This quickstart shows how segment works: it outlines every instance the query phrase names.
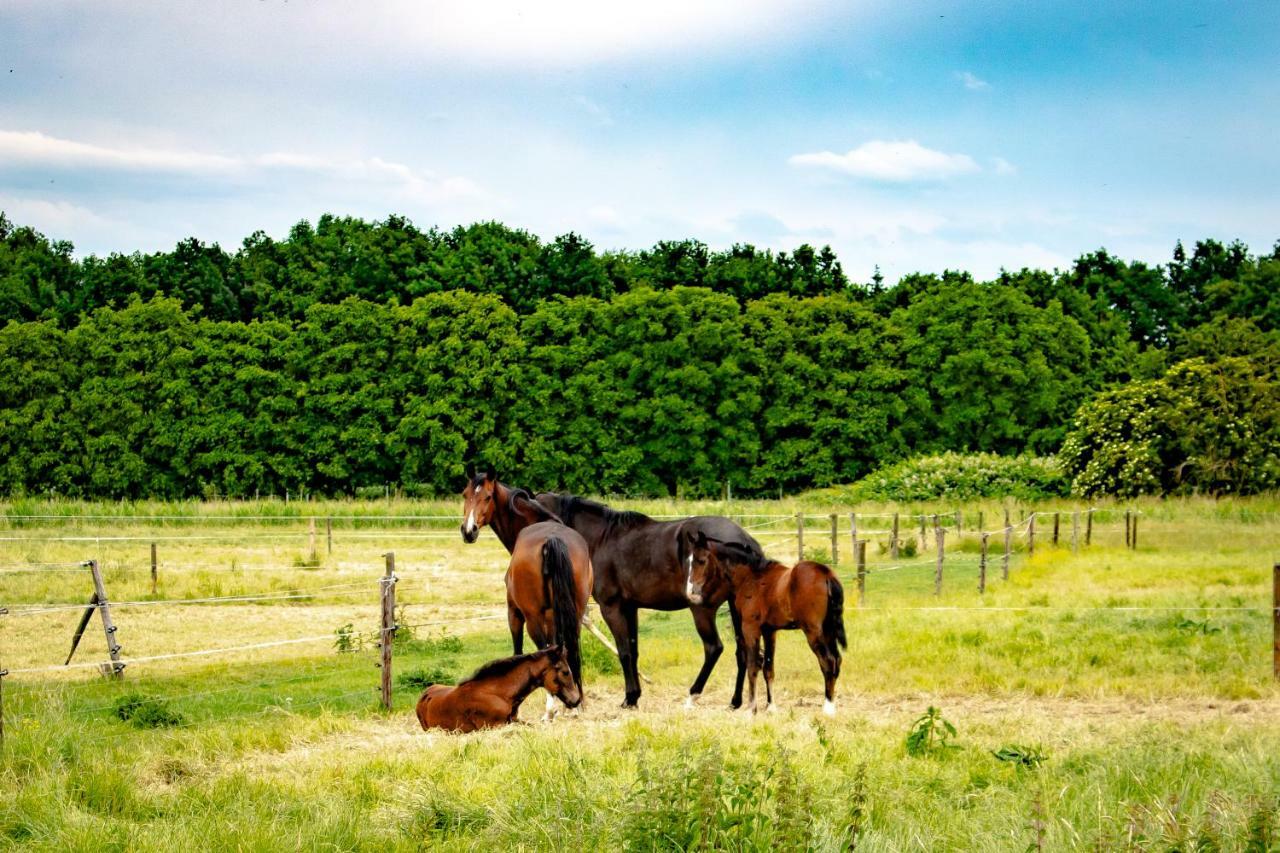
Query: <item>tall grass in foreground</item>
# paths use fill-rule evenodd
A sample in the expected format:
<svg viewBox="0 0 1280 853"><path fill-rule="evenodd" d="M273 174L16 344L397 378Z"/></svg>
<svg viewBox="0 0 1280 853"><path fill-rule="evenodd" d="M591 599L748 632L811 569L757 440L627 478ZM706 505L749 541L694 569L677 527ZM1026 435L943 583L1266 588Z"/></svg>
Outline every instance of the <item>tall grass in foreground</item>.
<svg viewBox="0 0 1280 853"><path fill-rule="evenodd" d="M874 542L866 608L847 595L849 638L836 720L820 717L821 683L813 657L793 631L778 638L778 712L754 718L727 710L733 659L726 653L698 710L679 708L702 654L687 613L642 613L639 666L651 677L639 712L620 712L621 682L615 660L585 638L588 700L579 717L467 736L421 733L410 711L423 682L460 678L481 662L510 652L503 621L408 630L395 650L396 706L390 717L377 710L373 647L340 639L345 624L365 632L376 624L377 548L396 548L407 621L418 622L501 609L504 554L491 542L466 548L456 539L395 539L415 529L393 519L359 529L382 538L341 540L316 569L292 566L295 542L275 552L239 535L263 530L262 519L119 523L139 533L217 525L228 537L188 546L210 568L202 578L174 561L156 600L186 597L215 582L226 592L302 588L367 576L369 594L295 601L124 608L115 617L129 654L204 647L211 641L321 635L317 643L234 656L141 664L117 684L77 674L5 678L6 744L0 763L0 849L338 849L915 850L1280 850L1280 694L1269 671L1270 566L1280 541L1275 500L1143 502L1139 550L1125 551L1114 513L1095 529L1095 546L1074 554L1041 538L1034 558L1018 551L1007 583L990 574L986 596L978 596L973 534L952 539L942 597L932 596L931 551L896 569ZM15 668L62 661L77 612L0 620L0 664ZM10 605L85 598L80 574L0 574L0 602ZM951 749L909 751L907 733L930 705L956 727ZM122 548L108 574L114 598L150 596L133 551ZM663 515L715 511L715 505L653 502L640 507ZM838 505L814 503L809 549L824 548L822 515ZM286 570L269 572L241 563L246 542ZM750 510L762 516L794 514L795 504L761 503ZM91 630L79 655L101 657L102 633ZM80 520L56 525L107 532L112 522ZM981 509L990 523L1001 507L965 506L967 526ZM843 541L840 575L851 590L852 567ZM27 562L27 552L3 551L2 565ZM220 508L190 505L193 516L225 514ZM523 717L537 720L541 696L533 696ZM52 557L80 546L74 542L48 545ZM376 513L373 505L349 505L353 516Z"/></svg>

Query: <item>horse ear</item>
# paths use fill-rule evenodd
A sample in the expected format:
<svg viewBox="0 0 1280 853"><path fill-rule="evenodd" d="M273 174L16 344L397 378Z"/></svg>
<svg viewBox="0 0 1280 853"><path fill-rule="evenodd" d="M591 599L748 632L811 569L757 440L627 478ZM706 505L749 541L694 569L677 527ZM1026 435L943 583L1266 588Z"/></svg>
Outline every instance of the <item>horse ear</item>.
<svg viewBox="0 0 1280 853"><path fill-rule="evenodd" d="M486 476L489 480L495 483L499 480L498 475L495 467L489 466Z"/></svg>
<svg viewBox="0 0 1280 853"><path fill-rule="evenodd" d="M469 461L465 464L464 473L469 481L474 479L476 471L475 465L473 461Z"/></svg>
<svg viewBox="0 0 1280 853"><path fill-rule="evenodd" d="M709 544L705 531L699 530L697 534L697 539L695 545L698 549L708 549Z"/></svg>

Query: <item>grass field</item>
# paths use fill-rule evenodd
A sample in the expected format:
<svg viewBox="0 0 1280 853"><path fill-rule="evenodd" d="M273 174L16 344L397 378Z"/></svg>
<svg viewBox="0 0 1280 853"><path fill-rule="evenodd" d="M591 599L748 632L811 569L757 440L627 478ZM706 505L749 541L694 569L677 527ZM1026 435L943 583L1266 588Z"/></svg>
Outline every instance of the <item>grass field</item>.
<svg viewBox="0 0 1280 853"><path fill-rule="evenodd" d="M510 648L502 612L505 553L489 531L471 547L457 536L458 502L83 504L22 501L0 506L0 603L12 611L0 620L5 740L0 787L0 846L29 849L817 849L1219 849L1280 850L1280 690L1271 678L1271 568L1280 548L1280 503L1275 500L1140 502L1139 548L1125 549L1121 507L1100 507L1089 548L1070 550L1070 516L1062 515L1059 547L1050 546L1051 517L1038 516L1036 554L1028 557L1021 527L1008 581L1000 579L1000 533L992 534L987 593L977 595L977 512L995 529L1002 507L965 505L961 532L948 531L942 596L933 596L933 548L892 562L885 551L887 512L900 511L904 537L920 532L907 514L954 511L955 507L840 506L836 492L792 501L718 503L619 501L657 516L727 512L742 518L775 557L795 559L795 511L807 513L806 551L830 558L827 512L840 512L839 571L847 589L849 635L836 718L823 717L817 664L797 634L780 636L776 710L754 717L727 709L734 667L728 649L697 709L681 707L702 655L687 613L642 613L639 666L650 678L639 711L622 711L618 663L591 638L585 638L587 699L580 713L541 724L541 693L530 697L521 727L467 736L422 733L412 717L415 683L397 683L393 714L378 711L374 647L383 552L395 551L402 632L394 654L397 678L453 680ZM101 679L91 667L60 669L92 583L80 560L100 561L125 659L292 641L297 643L134 663L119 683ZM904 746L908 729L932 705L956 730L947 747L912 756ZM869 543L866 605L857 608L847 514L853 508ZM105 658L104 634L91 622L74 662L92 664ZM116 707L127 698L151 700L152 720L121 721ZM161 566L153 595L149 570L152 541ZM314 559L308 518L317 516ZM352 627L340 653L336 631Z"/></svg>

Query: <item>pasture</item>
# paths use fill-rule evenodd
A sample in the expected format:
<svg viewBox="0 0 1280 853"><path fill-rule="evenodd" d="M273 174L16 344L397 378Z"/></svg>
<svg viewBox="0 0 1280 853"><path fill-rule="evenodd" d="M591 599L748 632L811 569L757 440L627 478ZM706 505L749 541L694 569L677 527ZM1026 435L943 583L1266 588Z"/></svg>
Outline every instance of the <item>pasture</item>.
<svg viewBox="0 0 1280 853"><path fill-rule="evenodd" d="M616 658L584 634L585 702L579 712L542 724L540 691L523 706L524 725L462 736L422 732L411 712L423 681L451 681L510 651L502 579L508 556L488 529L470 546L458 534L460 500L147 504L8 503L0 527L0 627L5 742L0 773L0 846L28 849L691 849L1193 849L1263 850L1280 848L1280 691L1271 672L1271 568L1280 545L1280 505L1274 499L1149 501L1097 508L1089 547L1071 548L1068 522L1055 548L1042 515L1033 556L1020 527L1007 581L1000 576L999 535L992 535L986 594L978 595L978 511L995 531L1000 505L964 505L961 531L947 531L942 594L934 595L934 548L889 558L884 513L901 513L903 540L920 532L907 516L952 513L956 506L847 506L819 492L798 500L747 502L610 501L658 516L727 512L742 521L774 558L796 560L795 512L806 513L806 555L829 562L828 513L841 513L837 571L845 587L848 638L835 718L822 716L822 682L813 656L795 631L779 635L775 711L755 716L728 710L734 666L727 614L719 619L726 650L697 708L682 703L703 656L688 612L640 612L639 668L648 678L638 710L621 710L622 680ZM92 584L80 561L92 558L101 566L124 659L134 659L120 681L101 678L91 666L61 668ZM378 708L379 579L386 551L395 552L398 608L393 711ZM869 545L865 603L859 608L847 515L853 509ZM932 705L955 733L908 751L907 733ZM105 661L105 638L95 616L72 664ZM1123 510L1140 512L1138 547L1125 548ZM154 594L149 570L152 541L160 563ZM1029 511L1083 507L1013 507L1015 525ZM313 555L309 518L318 517Z"/></svg>

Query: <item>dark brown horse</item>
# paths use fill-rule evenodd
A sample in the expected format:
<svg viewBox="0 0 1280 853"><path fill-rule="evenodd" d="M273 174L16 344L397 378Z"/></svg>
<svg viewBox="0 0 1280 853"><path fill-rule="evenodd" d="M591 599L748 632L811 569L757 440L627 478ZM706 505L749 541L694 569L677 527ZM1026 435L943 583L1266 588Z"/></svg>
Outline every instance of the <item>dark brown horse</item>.
<svg viewBox="0 0 1280 853"><path fill-rule="evenodd" d="M686 533L701 532L718 540L737 543L743 550L764 556L757 542L737 524L724 517L708 516L661 522L636 512L619 512L596 502L567 494L545 493L537 495L537 502L584 536L590 548L594 572L594 597L616 641L626 684L625 707L635 707L641 692L638 669L637 612L639 608L673 611L689 608L704 646L704 663L690 689L688 705L697 700L723 648L715 623L717 609L730 598L728 584L708 587L699 603L691 603L686 594ZM741 706L746 652L739 639L737 654L738 669L731 706ZM736 636L740 636L736 610L730 606Z"/></svg>
<svg viewBox="0 0 1280 853"><path fill-rule="evenodd" d="M532 500L528 492L499 483L492 471L478 473L469 469L463 509L462 535L465 542L475 542L482 526L489 524L512 555L505 579L507 594L508 619L515 655L522 654L525 628L538 649L558 643L564 644L572 672L581 688L580 632L582 619L592 588L592 567L588 545L580 534L562 524L556 516ZM549 699L548 714L553 712L553 704Z"/></svg>
<svg viewBox="0 0 1280 853"><path fill-rule="evenodd" d="M847 647L843 618L843 589L834 572L828 566L812 561L801 561L793 567L760 556L736 544L710 541L702 532L689 535L688 592L691 601L700 601L708 587L717 589L728 582L741 620L742 637L747 651L749 682L749 706L754 714L756 707L756 678L761 667L760 640L764 643L763 663L767 704L771 706L775 637L777 630L801 629L817 659L825 681L824 713L835 714L835 685L840 672L842 647Z"/></svg>
<svg viewBox="0 0 1280 853"><path fill-rule="evenodd" d="M416 706L416 715L423 729L435 727L457 732L468 732L507 724L516 721L519 707L531 692L541 686L569 707L576 707L583 696L569 665L564 646L556 645L530 654L495 660L481 667L469 678L455 686L429 685L421 695Z"/></svg>

